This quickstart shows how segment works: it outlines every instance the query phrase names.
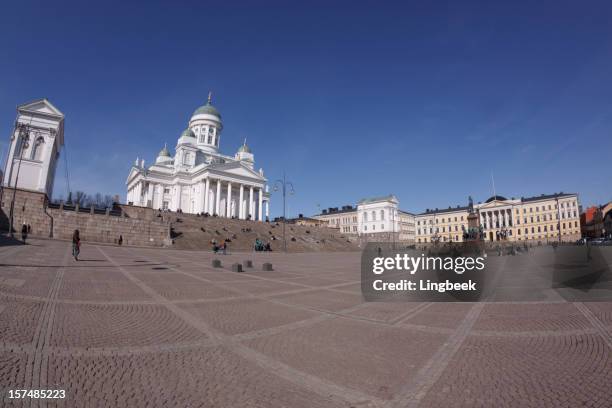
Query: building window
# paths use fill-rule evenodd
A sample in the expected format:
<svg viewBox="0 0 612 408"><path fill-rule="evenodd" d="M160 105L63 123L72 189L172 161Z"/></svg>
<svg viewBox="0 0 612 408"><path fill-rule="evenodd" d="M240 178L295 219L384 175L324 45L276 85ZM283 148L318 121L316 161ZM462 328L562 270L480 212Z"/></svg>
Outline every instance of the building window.
<svg viewBox="0 0 612 408"><path fill-rule="evenodd" d="M384 230L384 224L381 224L381 230Z"/></svg>
<svg viewBox="0 0 612 408"><path fill-rule="evenodd" d="M384 210L382 210L380 211L381 221L384 221L385 219L385 214Z"/></svg>
<svg viewBox="0 0 612 408"><path fill-rule="evenodd" d="M167 201L163 201L162 205L162 209L167 210L169 206L169 202Z"/></svg>
<svg viewBox="0 0 612 408"><path fill-rule="evenodd" d="M371 212L372 220L372 221L376 221L376 212L374 211Z"/></svg>
<svg viewBox="0 0 612 408"><path fill-rule="evenodd" d="M31 158L33 160L37 161L41 161L43 148L44 148L44 139L42 136L37 138L32 149Z"/></svg>
<svg viewBox="0 0 612 408"><path fill-rule="evenodd" d="M363 221L364 223L369 221L368 220L367 212L364 212L363 215Z"/></svg>

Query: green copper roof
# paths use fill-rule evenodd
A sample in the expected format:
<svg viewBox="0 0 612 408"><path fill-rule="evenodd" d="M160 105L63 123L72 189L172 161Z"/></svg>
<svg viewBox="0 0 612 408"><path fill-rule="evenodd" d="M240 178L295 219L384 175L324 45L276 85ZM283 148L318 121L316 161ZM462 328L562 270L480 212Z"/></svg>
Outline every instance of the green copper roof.
<svg viewBox="0 0 612 408"><path fill-rule="evenodd" d="M220 118L221 118L221 116L217 109L213 106L208 104L202 106L198 108L194 111L193 115L203 114L207 114L216 116Z"/></svg>
<svg viewBox="0 0 612 408"><path fill-rule="evenodd" d="M216 116L220 118L221 118L221 116L217 109L212 105L212 92L209 92L207 103L205 105L201 106L194 111L193 115L203 114L207 114Z"/></svg>
<svg viewBox="0 0 612 408"><path fill-rule="evenodd" d="M246 141L243 145L241 145L238 151L239 152L251 153L251 149L246 145Z"/></svg>
<svg viewBox="0 0 612 408"><path fill-rule="evenodd" d="M158 156L170 157L170 154L165 144L164 147L159 153Z"/></svg>
<svg viewBox="0 0 612 408"><path fill-rule="evenodd" d="M182 133L180 137L191 137L195 138L195 134L193 132L190 128L186 128Z"/></svg>
<svg viewBox="0 0 612 408"><path fill-rule="evenodd" d="M358 204L366 204L383 201L397 201L397 198L392 194L389 195L380 197L366 198L359 201Z"/></svg>

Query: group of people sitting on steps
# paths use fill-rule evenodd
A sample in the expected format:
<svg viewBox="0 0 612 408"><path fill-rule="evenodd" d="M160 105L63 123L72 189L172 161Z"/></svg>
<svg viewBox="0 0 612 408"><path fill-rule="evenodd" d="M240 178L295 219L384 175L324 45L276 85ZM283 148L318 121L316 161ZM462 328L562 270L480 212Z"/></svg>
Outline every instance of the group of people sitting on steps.
<svg viewBox="0 0 612 408"><path fill-rule="evenodd" d="M265 243L261 240L258 238L256 238L254 246L254 250L257 252L264 251L272 251L270 244L271 243Z"/></svg>

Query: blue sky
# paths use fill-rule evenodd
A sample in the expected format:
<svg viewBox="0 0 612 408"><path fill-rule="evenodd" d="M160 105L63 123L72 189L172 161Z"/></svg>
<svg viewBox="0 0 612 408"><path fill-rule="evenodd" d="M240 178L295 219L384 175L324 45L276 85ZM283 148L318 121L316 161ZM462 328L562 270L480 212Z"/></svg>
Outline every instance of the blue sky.
<svg viewBox="0 0 612 408"><path fill-rule="evenodd" d="M209 89L225 121L220 150L232 155L245 137L271 182L286 173L297 189L289 204L290 214L312 214L323 208L353 203L364 197L395 193L404 210L419 212L427 208L466 204L468 194L481 201L492 195L491 176L494 172L497 194L519 197L559 191L580 193L583 206L612 200L610 169L612 139L612 5L608 2L348 2L141 2L4 2L0 16L0 137L3 160L18 104L45 96L66 114L66 150L72 190L125 195L125 180L136 155L151 163L165 142L172 148L194 109L205 102ZM63 163L57 172L55 195L66 194ZM281 199L272 199L272 216L281 213Z"/></svg>

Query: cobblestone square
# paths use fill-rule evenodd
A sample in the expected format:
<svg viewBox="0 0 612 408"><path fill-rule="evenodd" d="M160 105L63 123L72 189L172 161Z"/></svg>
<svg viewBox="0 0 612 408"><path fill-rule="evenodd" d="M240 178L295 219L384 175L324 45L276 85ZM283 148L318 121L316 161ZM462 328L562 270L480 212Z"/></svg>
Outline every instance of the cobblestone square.
<svg viewBox="0 0 612 408"><path fill-rule="evenodd" d="M560 297L536 302L458 303L367 303L360 296L360 253L238 253L218 256L208 252L121 247L83 243L80 262L72 260L68 241L32 240L28 245L0 246L0 406L31 407L356 407L612 407L612 302L569 302ZM8 389L65 389L64 400L10 400ZM231 272L231 264L251 259L254 267L242 273ZM517 260L524 273L529 267L528 257L551 250L543 247ZM272 262L274 271L262 271L263 262ZM221 259L223 268L212 268L212 259Z"/></svg>

